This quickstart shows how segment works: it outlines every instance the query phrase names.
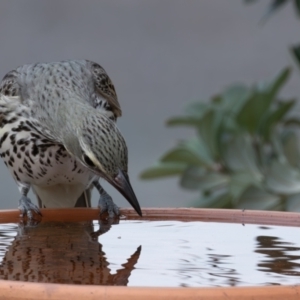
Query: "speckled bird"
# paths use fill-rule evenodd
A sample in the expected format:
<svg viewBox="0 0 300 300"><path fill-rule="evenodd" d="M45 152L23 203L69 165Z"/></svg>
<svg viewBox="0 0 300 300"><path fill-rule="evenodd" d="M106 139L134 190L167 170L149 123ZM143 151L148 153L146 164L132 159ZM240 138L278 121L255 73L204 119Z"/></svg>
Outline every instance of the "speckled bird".
<svg viewBox="0 0 300 300"><path fill-rule="evenodd" d="M142 214L138 201L131 186L128 175L128 155L126 143L115 123L117 118L121 116L121 110L113 84L106 72L99 64L86 60L72 60L52 63L40 63L21 66L5 75L0 86L0 154L16 182L20 192L19 208L23 216L33 219L35 213L40 214L40 208L85 207L91 207L91 190L94 186L99 191L100 197L98 205L102 213L107 211L110 217L119 216L119 210L110 197L100 184L98 179L103 178L116 188L128 201L140 216ZM38 206L32 203L27 196L31 186L38 199Z"/></svg>

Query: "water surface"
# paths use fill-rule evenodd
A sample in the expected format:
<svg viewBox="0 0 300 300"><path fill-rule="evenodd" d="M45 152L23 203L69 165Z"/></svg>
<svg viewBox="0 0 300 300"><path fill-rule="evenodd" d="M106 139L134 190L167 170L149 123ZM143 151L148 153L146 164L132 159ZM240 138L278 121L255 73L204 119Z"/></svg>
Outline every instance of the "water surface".
<svg viewBox="0 0 300 300"><path fill-rule="evenodd" d="M108 285L190 287L263 285L298 284L300 277L300 253L299 228L295 227L266 226L200 222L160 221L130 221L126 220L112 226L103 224L100 226L98 222L82 223L42 223L34 227L26 227L15 224L0 224L0 279L41 282Z"/></svg>

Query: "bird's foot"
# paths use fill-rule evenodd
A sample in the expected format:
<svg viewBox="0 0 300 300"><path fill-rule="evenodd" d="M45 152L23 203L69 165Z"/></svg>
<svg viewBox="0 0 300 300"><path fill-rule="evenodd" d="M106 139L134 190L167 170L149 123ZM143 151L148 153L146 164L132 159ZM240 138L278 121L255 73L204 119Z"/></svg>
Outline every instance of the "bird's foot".
<svg viewBox="0 0 300 300"><path fill-rule="evenodd" d="M91 233L91 236L94 241L95 241L99 238L98 237L104 234L110 230L112 225L119 224L119 218L110 218L103 220L104 219L99 219L99 228L98 230Z"/></svg>
<svg viewBox="0 0 300 300"><path fill-rule="evenodd" d="M35 223L33 222L38 221L35 217L38 216L40 217L37 219L41 219L39 218L43 216L42 215L38 207L34 204L31 201L28 197L24 196L23 195L19 201L19 208L21 212L21 217L23 217L23 219L27 217L27 218L30 223Z"/></svg>
<svg viewBox="0 0 300 300"><path fill-rule="evenodd" d="M101 195L98 204L98 206L100 210L100 217L106 216L105 215L107 212L108 214L108 218L118 218L120 215L119 207L114 203L110 195L106 194Z"/></svg>

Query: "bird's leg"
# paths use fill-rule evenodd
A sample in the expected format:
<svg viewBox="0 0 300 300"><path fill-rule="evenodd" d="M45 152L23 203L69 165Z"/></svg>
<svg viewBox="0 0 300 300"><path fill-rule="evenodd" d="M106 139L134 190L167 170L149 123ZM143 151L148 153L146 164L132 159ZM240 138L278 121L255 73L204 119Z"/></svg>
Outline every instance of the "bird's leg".
<svg viewBox="0 0 300 300"><path fill-rule="evenodd" d="M98 220L99 224L99 228L98 230L91 233L91 236L93 240L97 240L98 237L104 234L110 230L112 225L119 224L119 221L121 221L117 218L109 218L105 220L101 219Z"/></svg>
<svg viewBox="0 0 300 300"><path fill-rule="evenodd" d="M93 182L94 187L97 189L100 195L100 198L98 202L98 207L100 208L101 214L100 212L101 215L106 212L108 213L110 219L111 218L118 217L120 214L119 208L118 207L113 201L111 197L103 188L100 184L98 180L97 180Z"/></svg>
<svg viewBox="0 0 300 300"><path fill-rule="evenodd" d="M28 220L31 221L33 220L33 213L42 216L42 215L38 207L34 204L31 201L27 196L28 193L30 188L30 185L28 184L18 182L18 185L20 192L22 195L21 199L19 201L19 208L23 217L27 216Z"/></svg>

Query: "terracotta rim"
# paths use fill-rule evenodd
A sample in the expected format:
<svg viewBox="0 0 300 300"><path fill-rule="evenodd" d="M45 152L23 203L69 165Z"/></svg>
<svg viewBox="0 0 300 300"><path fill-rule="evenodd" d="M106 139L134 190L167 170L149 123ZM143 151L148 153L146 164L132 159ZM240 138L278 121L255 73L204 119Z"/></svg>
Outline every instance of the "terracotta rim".
<svg viewBox="0 0 300 300"><path fill-rule="evenodd" d="M281 286L259 287L210 288L144 288L124 287L102 286L88 286L53 284L28 283L8 281L2 281L0 284L0 299L49 299L96 300L102 299L117 300L123 299L138 300L172 299L205 300L229 300L227 299L236 300L287 300L299 300L300 286Z"/></svg>
<svg viewBox="0 0 300 300"><path fill-rule="evenodd" d="M87 300L98 299L122 300L127 299L135 300L140 299L150 300L161 299L199 299L203 300L210 299L234 299L238 300L253 299L268 299L272 300L293 299L299 299L300 291L300 286L275 286L253 287L187 288L153 288L101 286L74 285L24 282L0 280L0 299L64 299L72 297L72 300L83 299ZM121 213L128 219L135 220L170 220L193 221L239 223L244 224L276 225L285 226L300 226L300 213L263 211L210 209L176 208L143 208L143 213L144 217L140 218L132 209L121 209ZM81 221L96 220L99 215L99 209L90 209L77 208L73 209L42 209L43 221ZM4 210L0 212L0 223L14 223L19 221L19 210Z"/></svg>
<svg viewBox="0 0 300 300"><path fill-rule="evenodd" d="M289 226L300 227L300 213L289 212L267 211L246 210L228 209L211 209L189 208L143 208L143 217L139 217L133 209L124 208L120 210L124 219L135 220L168 220L191 221L216 222L248 224L269 225ZM99 216L99 209L93 208L64 208L60 209L41 209L43 216L42 221L59 221L66 222L97 220ZM12 222L16 223L20 221L20 214L19 210L0 210L0 223L5 223Z"/></svg>

